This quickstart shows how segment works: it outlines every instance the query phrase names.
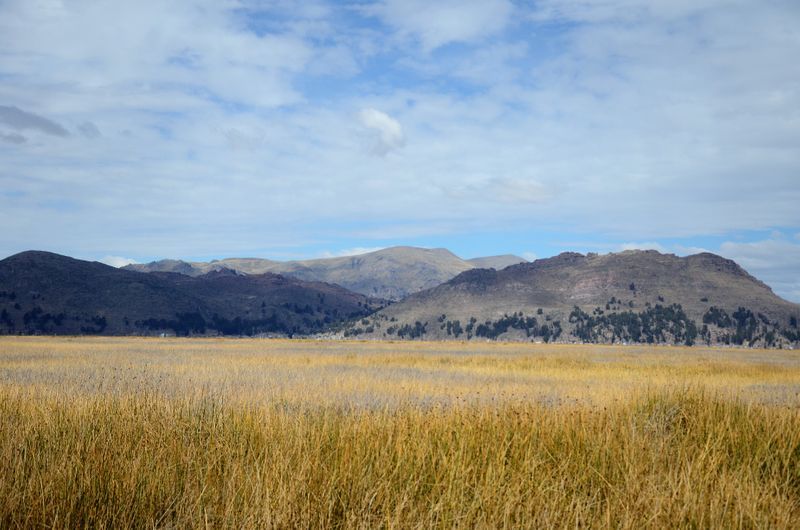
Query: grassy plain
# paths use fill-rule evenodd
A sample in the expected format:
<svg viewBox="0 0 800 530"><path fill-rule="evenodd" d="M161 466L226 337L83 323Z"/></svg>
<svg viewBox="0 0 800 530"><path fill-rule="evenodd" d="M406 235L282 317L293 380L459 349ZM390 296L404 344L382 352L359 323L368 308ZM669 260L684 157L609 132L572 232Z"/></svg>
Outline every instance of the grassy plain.
<svg viewBox="0 0 800 530"><path fill-rule="evenodd" d="M289 341L272 340L88 338L0 338L0 527L312 527L800 527L800 352L782 351L627 346Z"/></svg>

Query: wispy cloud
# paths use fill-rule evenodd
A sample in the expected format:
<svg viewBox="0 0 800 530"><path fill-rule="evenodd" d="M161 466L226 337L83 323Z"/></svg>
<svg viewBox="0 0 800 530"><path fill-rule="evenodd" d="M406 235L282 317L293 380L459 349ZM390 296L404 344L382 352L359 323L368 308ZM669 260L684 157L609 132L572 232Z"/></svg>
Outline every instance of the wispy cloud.
<svg viewBox="0 0 800 530"><path fill-rule="evenodd" d="M435 2L429 2L422 0L386 0L367 8L367 12L377 15L387 24L395 29L402 35L418 39L424 49L428 51L453 42L469 42L481 39L501 31L507 24L513 8L512 4L506 0L446 0Z"/></svg>
<svg viewBox="0 0 800 530"><path fill-rule="evenodd" d="M64 137L69 136L69 132L64 127L53 121L42 116L22 110L14 106L10 106L0 105L0 123L13 129L22 131L29 130L36 131L50 135Z"/></svg>
<svg viewBox="0 0 800 530"><path fill-rule="evenodd" d="M78 132L82 134L85 138L94 139L100 137L101 133L98 127L94 123L90 121L86 121L78 125L77 128Z"/></svg>
<svg viewBox="0 0 800 530"><path fill-rule="evenodd" d="M532 204L541 203L551 198L552 192L536 180L529 178L488 177L484 175L475 176L465 176L460 184L452 185L444 185L442 191L447 195L462 201L473 201L512 204Z"/></svg>
<svg viewBox="0 0 800 530"><path fill-rule="evenodd" d="M13 144L21 144L26 142L27 138L21 134L15 133L4 133L0 132L0 141L2 141Z"/></svg>
<svg viewBox="0 0 800 530"><path fill-rule="evenodd" d="M720 247L720 253L725 256L734 260L751 273L775 289L777 293L793 301L800 303L800 251L800 244L787 239L773 238L752 242L724 242Z"/></svg>
<svg viewBox="0 0 800 530"><path fill-rule="evenodd" d="M718 247L693 238L782 228L793 233L799 228L800 70L794 67L800 44L794 37L800 16L792 0L768 2L589 0L400 2L215 2L211 0L71 3L12 0L0 4L0 223L8 228L0 238L0 254L28 248L62 248L78 255L229 256L286 247L312 257L321 249L394 244L422 238L461 239L498 253L529 250L546 255L528 242L509 249L501 238L480 235L517 228L546 239L548 230L558 230L560 239L646 243L679 240L687 247Z"/></svg>
<svg viewBox="0 0 800 530"><path fill-rule="evenodd" d="M694 255L695 254L711 252L711 251L704 247L679 245L674 245L672 248L677 255L682 256Z"/></svg>

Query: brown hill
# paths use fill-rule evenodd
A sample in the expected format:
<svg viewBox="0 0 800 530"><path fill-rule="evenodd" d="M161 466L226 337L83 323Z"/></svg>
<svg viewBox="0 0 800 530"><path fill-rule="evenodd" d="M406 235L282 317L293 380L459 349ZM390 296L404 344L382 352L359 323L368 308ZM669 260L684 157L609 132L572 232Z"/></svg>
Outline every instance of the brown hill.
<svg viewBox="0 0 800 530"><path fill-rule="evenodd" d="M684 257L650 251L627 251L607 255L565 253L552 258L511 266L499 271L480 269L470 270L437 287L416 294L373 315L366 324L351 325L348 334L372 337L543 340L610 342L723 343L778 346L797 341L800 306L781 299L767 286L750 275L733 261L708 253Z"/></svg>
<svg viewBox="0 0 800 530"><path fill-rule="evenodd" d="M165 260L144 264L129 265L127 269L143 272L166 271L196 276L224 268L250 274L269 272L291 276L310 281L321 281L340 285L350 290L369 296L392 300L399 300L413 293L439 285L464 271L479 267L502 268L510 264L525 262L522 258L508 255L464 260L445 249L429 249L413 247L392 247L377 251L354 256L283 262L254 258L231 258L207 262L186 262L178 260Z"/></svg>
<svg viewBox="0 0 800 530"><path fill-rule="evenodd" d="M228 270L220 270L196 277L173 273L146 274L113 268L100 263L83 261L46 252L28 251L0 260L0 333L30 333L75 334L79 333L134 334L167 332L181 334L241 334L274 333L290 335L321 332L345 320L369 314L378 306L376 301L334 285L317 282L307 282L274 274L244 275Z"/></svg>

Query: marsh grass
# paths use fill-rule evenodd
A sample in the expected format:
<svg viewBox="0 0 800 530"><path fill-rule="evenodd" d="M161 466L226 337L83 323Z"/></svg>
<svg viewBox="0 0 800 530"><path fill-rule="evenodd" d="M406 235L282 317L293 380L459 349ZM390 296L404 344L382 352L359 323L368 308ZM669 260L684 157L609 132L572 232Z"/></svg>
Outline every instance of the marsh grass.
<svg viewBox="0 0 800 530"><path fill-rule="evenodd" d="M465 354L396 351L384 359L388 372L367 372L398 383L385 392L409 386L400 399L367 404L356 391L362 384L375 393L363 372L325 369L334 359L275 351L263 353L273 376L282 361L290 367L319 364L324 376L291 379L275 394L247 385L237 388L228 378L260 370L257 353L236 351L236 343L224 343L217 352L173 351L160 360L147 356L145 369L122 348L198 348L194 341L129 343L79 341L65 346L57 341L5 342L0 352L0 527L60 528L101 527L116 528L475 527L800 527L800 417L794 395L771 401L743 392L759 380L790 385L798 376L792 356L766 366L762 360L714 358L717 368L702 377L741 383L737 392L724 392L721 385L701 385L701 376L676 381L673 369L700 366L690 360L642 358L642 366L625 359L559 356L536 352L491 358L477 351ZM398 368L452 365L469 376L456 387L507 371L504 363L517 363L525 381L569 393L569 384L584 387L596 365L617 361L616 378L649 365L656 382L665 366L672 375L656 385L637 381L623 397L615 391L599 398L548 401L491 388L479 389L493 397L426 401L421 394L451 381L449 370L438 375L445 379L414 381L415 371L392 372ZM191 355L201 355L208 373L189 382L182 374ZM352 365L381 363L365 346L350 343ZM325 380L337 399L315 401L320 392L305 385ZM111 369L125 360L134 365L121 376ZM565 379L557 384L547 381L549 370ZM519 379L495 379L518 390ZM281 348L281 343L260 343L262 348ZM240 342L238 348L254 348L254 342ZM105 353L91 353L97 343ZM111 384L115 376L127 382Z"/></svg>

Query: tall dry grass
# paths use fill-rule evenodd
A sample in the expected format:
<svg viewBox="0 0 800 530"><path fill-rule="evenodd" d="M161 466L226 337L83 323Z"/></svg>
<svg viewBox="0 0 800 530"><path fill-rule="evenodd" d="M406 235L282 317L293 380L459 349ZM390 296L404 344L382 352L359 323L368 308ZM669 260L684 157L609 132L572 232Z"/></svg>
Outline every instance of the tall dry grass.
<svg viewBox="0 0 800 530"><path fill-rule="evenodd" d="M406 399L365 406L363 400L316 401L299 398L308 380L300 380L294 394L257 396L249 385L241 395L228 383L210 386L205 378L195 393L184 380L159 379L186 360L178 353L166 362L170 370L136 368L122 376L86 368L82 363L61 365L54 352L37 354L0 343L0 528L155 527L169 528L420 527L800 527L800 413L793 400L765 401L677 380L655 387L645 384L631 388L623 399L546 401L515 398L439 400ZM448 353L420 360L407 351L386 358L388 365L459 360ZM582 371L594 368L570 361L563 365L565 377L583 386ZM473 356L468 363L490 371L493 358ZM779 380L793 381L793 364L789 362ZM536 361L499 357L497 370L503 372L503 363ZM114 377L128 378L128 386L109 383ZM208 353L207 364L232 352L216 354ZM740 358L731 370L744 377ZM765 369L758 359L752 381ZM194 348L197 343L170 343L174 347ZM222 363L245 362L249 354ZM424 380L415 390L422 392L430 382ZM66 381L71 366L77 380ZM92 359L103 367L102 352Z"/></svg>

